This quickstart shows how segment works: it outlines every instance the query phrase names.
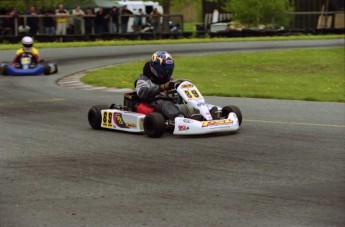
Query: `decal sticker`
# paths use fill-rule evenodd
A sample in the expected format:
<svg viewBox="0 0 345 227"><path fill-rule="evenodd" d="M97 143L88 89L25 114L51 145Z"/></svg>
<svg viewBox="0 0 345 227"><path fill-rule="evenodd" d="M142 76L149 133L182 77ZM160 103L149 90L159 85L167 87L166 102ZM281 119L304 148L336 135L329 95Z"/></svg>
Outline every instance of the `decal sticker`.
<svg viewBox="0 0 345 227"><path fill-rule="evenodd" d="M195 86L192 84L185 84L180 87L182 88L192 88Z"/></svg>
<svg viewBox="0 0 345 227"><path fill-rule="evenodd" d="M178 128L179 131L184 131L189 130L189 127L185 125L179 125Z"/></svg>
<svg viewBox="0 0 345 227"><path fill-rule="evenodd" d="M119 127L122 128L128 128L127 124L124 121L122 117L122 114L120 113L114 113L113 118L114 123Z"/></svg>
<svg viewBox="0 0 345 227"><path fill-rule="evenodd" d="M230 119L225 119L223 120L217 120L207 121L203 121L202 126L202 127L206 127L220 125L231 124L233 121Z"/></svg>
<svg viewBox="0 0 345 227"><path fill-rule="evenodd" d="M130 128L135 128L136 126L136 124L132 123L126 123L126 126Z"/></svg>

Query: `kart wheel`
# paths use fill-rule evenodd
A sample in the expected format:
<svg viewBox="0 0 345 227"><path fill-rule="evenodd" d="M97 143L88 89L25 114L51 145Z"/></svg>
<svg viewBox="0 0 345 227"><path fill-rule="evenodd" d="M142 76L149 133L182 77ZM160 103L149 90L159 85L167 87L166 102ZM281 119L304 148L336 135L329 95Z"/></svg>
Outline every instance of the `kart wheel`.
<svg viewBox="0 0 345 227"><path fill-rule="evenodd" d="M110 108L106 105L96 105L92 107L91 108L88 113L88 120L91 127L96 130L101 129L102 117L101 110L108 109Z"/></svg>
<svg viewBox="0 0 345 227"><path fill-rule="evenodd" d="M240 110L237 106L233 105L228 105L230 106L226 106L222 108L222 117L226 117L228 116L230 112L234 112L237 116L239 121L239 125L241 125L242 121L242 114Z"/></svg>
<svg viewBox="0 0 345 227"><path fill-rule="evenodd" d="M46 64L45 66L44 64L44 75L49 75L50 73L50 66Z"/></svg>
<svg viewBox="0 0 345 227"><path fill-rule="evenodd" d="M154 112L145 116L144 121L144 130L147 135L148 136L152 138L158 138L162 136L164 134L166 125L165 122L165 120L162 114L155 112Z"/></svg>
<svg viewBox="0 0 345 227"><path fill-rule="evenodd" d="M59 66L55 65L55 71L52 73L58 73L58 67Z"/></svg>
<svg viewBox="0 0 345 227"><path fill-rule="evenodd" d="M7 65L3 65L1 68L1 74L4 75L8 75L7 68L8 70L8 66Z"/></svg>

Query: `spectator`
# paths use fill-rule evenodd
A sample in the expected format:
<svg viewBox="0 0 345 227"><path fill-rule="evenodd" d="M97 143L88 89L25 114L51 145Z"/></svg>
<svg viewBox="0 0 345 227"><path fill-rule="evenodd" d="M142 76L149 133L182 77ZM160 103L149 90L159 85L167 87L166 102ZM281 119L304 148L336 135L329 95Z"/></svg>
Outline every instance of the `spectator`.
<svg viewBox="0 0 345 227"><path fill-rule="evenodd" d="M55 26L54 17L54 12L51 8L47 8L45 11L45 17L43 19L43 23L46 36L47 35L51 35L49 36L55 35Z"/></svg>
<svg viewBox="0 0 345 227"><path fill-rule="evenodd" d="M109 15L110 15L110 16L112 20L112 31L113 33L117 33L118 31L118 19L119 15L118 8L114 6L113 8L112 6L112 8Z"/></svg>
<svg viewBox="0 0 345 227"><path fill-rule="evenodd" d="M137 31L141 31L143 23L142 22L142 21L144 14L143 10L140 8L138 11L138 12L135 17L134 26L134 31L139 32Z"/></svg>
<svg viewBox="0 0 345 227"><path fill-rule="evenodd" d="M83 21L83 17L85 14L83 10L81 9L79 5L77 5L72 11L73 18L74 30L74 34L84 34L83 27L82 28Z"/></svg>
<svg viewBox="0 0 345 227"><path fill-rule="evenodd" d="M100 34L106 32L107 30L107 20L109 16L104 12L103 8L99 8L99 9L96 14L95 21L95 32L96 34Z"/></svg>
<svg viewBox="0 0 345 227"><path fill-rule="evenodd" d="M69 12L65 9L63 4L59 4L58 7L55 12L56 16L56 34L59 35L66 35L68 20L69 22Z"/></svg>
<svg viewBox="0 0 345 227"><path fill-rule="evenodd" d="M152 12L151 13L151 21L153 28L154 32L158 32L159 31L160 19L160 17L163 15L156 9L158 8L154 8Z"/></svg>
<svg viewBox="0 0 345 227"><path fill-rule="evenodd" d="M17 8L13 8L11 9L10 10L8 14L9 15L8 22L8 26L7 26L10 30L10 34L14 35L15 33L16 25L16 23L18 27L19 22L18 17L19 15L16 9Z"/></svg>
<svg viewBox="0 0 345 227"><path fill-rule="evenodd" d="M27 24L29 27L30 28L29 33L32 36L37 34L39 29L38 24L39 26L39 18L37 17L38 13L35 6L31 6L29 9L28 13L29 17L27 17Z"/></svg>
<svg viewBox="0 0 345 227"><path fill-rule="evenodd" d="M127 33L128 28L128 24L129 18L132 14L133 16L133 12L129 10L127 5L124 5L121 12L121 29L122 27L121 32L123 33Z"/></svg>
<svg viewBox="0 0 345 227"><path fill-rule="evenodd" d="M85 14L84 20L85 30L85 34L91 34L93 33L94 21L94 16L93 12L91 8L87 8Z"/></svg>
<svg viewBox="0 0 345 227"><path fill-rule="evenodd" d="M0 35L3 35L5 33L5 29L6 23L5 17L1 17L0 20ZM1 8L0 11L0 16L2 16L6 15L7 12L5 8Z"/></svg>

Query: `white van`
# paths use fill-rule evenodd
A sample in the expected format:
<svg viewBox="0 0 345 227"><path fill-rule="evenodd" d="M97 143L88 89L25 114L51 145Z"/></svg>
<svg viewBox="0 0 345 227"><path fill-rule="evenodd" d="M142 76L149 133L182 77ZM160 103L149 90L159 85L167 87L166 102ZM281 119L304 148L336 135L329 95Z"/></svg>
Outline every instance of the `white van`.
<svg viewBox="0 0 345 227"><path fill-rule="evenodd" d="M158 2L148 1L129 1L123 0L125 1L109 0L95 0L95 4L99 7L106 8L104 9L109 9L115 6L118 7L120 12L121 12L122 6L127 5L129 10L133 12L134 15L138 15L139 9L143 9L144 14L149 15L153 10L155 7L161 14L165 13L163 12L163 8ZM134 17L129 18L128 27L128 32L132 32L133 30L132 25L133 27L134 21ZM143 24L145 24L146 23L145 16L143 19Z"/></svg>

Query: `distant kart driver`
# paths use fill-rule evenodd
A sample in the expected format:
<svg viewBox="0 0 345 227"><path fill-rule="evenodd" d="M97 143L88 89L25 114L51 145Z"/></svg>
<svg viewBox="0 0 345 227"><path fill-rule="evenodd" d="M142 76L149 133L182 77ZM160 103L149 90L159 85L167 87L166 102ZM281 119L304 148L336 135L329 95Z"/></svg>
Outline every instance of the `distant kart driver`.
<svg viewBox="0 0 345 227"><path fill-rule="evenodd" d="M22 46L21 48L17 50L15 58L13 60L12 65L17 68L20 67L21 63L20 64L21 57L25 54L29 54L32 58L32 64L36 65L39 61L39 51L35 48L33 46L33 40L31 37L27 36L26 36L21 39Z"/></svg>

